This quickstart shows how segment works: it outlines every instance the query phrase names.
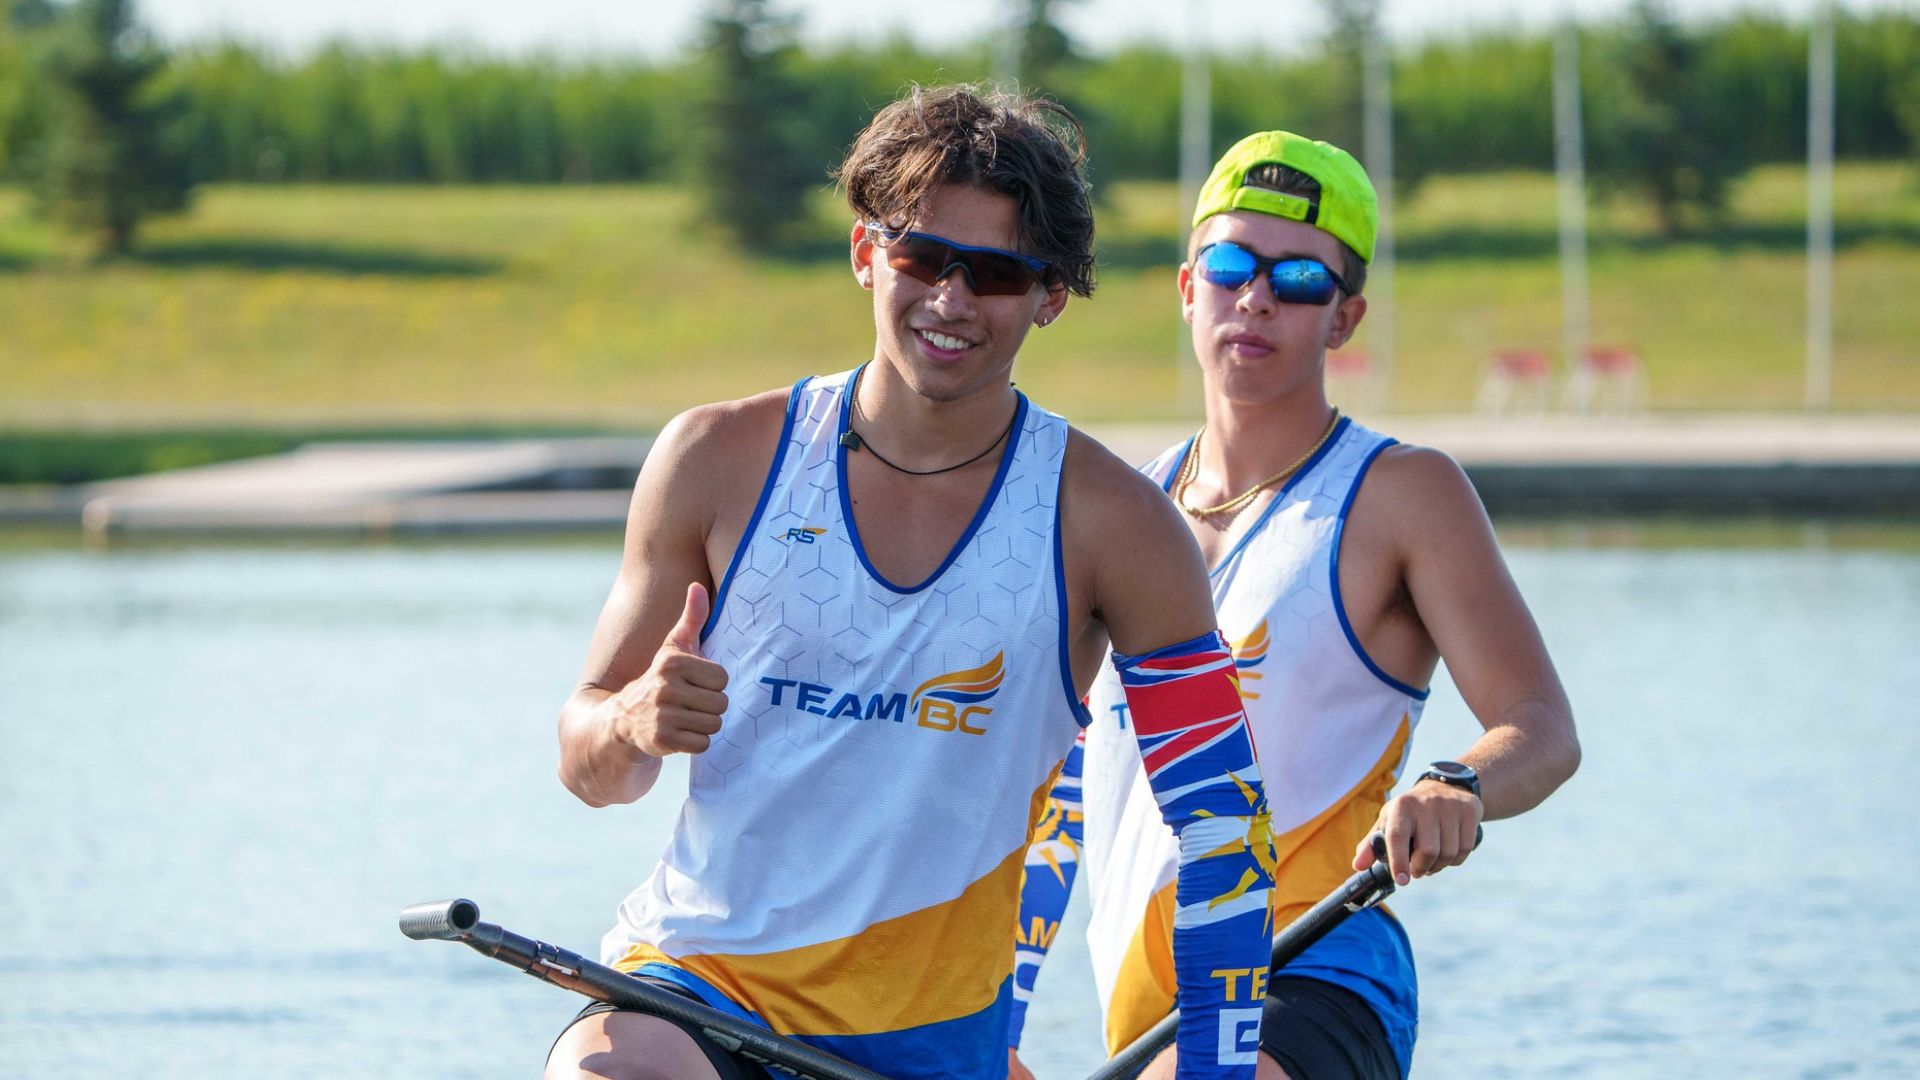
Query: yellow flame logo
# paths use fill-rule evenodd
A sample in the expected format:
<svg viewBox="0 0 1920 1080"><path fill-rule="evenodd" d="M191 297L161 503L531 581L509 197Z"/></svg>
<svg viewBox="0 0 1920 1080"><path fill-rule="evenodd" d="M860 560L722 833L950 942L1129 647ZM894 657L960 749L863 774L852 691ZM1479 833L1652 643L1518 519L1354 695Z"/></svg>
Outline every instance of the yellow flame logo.
<svg viewBox="0 0 1920 1080"><path fill-rule="evenodd" d="M992 659L977 667L935 676L920 684L912 693L908 709L917 709L924 696L959 704L979 702L992 697L1004 680L1004 652L998 652Z"/></svg>

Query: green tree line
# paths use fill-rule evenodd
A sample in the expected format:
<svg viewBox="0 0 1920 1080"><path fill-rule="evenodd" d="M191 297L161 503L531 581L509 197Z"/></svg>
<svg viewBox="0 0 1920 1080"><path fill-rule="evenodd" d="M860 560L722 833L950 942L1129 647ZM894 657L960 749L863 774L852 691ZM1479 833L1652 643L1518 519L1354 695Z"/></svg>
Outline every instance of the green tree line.
<svg viewBox="0 0 1920 1080"><path fill-rule="evenodd" d="M714 79L708 54L661 60L491 56L445 48L404 49L336 44L296 57L242 44L220 42L178 50L158 81L179 102L178 133L197 179L256 182L587 182L676 179L696 175L713 113L701 107L701 89ZM1403 185L1427 174L1552 167L1551 40L1543 32L1481 35L1408 44L1394 54L1396 157ZM1747 14L1683 26L1693 65L1683 115L1692 137L1715 142L1749 163L1799 160L1805 155L1807 27L1776 16ZM1088 126L1096 182L1176 175L1180 58L1169 47L1143 45L1051 65L1039 88L1074 106ZM990 44L939 52L897 42L879 47L797 50L784 62L792 98L806 102L804 118L783 133L802 160L817 161L821 183L860 125L907 83L979 79L992 73ZM1886 11L1841 17L1837 30L1838 153L1852 159L1920 156L1920 14ZM1224 55L1214 60L1214 143L1223 145L1249 130L1282 126L1358 145L1351 67L1316 49L1300 56ZM51 121L34 56L43 3L0 0L0 120L0 176L16 176ZM1589 155L1632 153L1633 142L1607 133L1632 128L1635 98L1629 85L1634 29L1625 21L1587 26L1581 36Z"/></svg>

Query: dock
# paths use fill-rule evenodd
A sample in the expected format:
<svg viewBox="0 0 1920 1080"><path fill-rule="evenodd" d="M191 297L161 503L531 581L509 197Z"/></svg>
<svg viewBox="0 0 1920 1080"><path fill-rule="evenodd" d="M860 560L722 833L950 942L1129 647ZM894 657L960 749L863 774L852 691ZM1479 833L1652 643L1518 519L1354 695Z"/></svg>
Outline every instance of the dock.
<svg viewBox="0 0 1920 1080"><path fill-rule="evenodd" d="M631 487L651 440L639 437L454 442L320 442L283 454L49 491L0 495L0 523L76 524L96 535L227 533L379 535L619 530L625 522ZM1439 448L1461 462L1495 516L1635 516L1651 514L1920 515L1920 417L1651 415L1623 418L1428 416L1393 417L1373 425L1405 442ZM1192 424L1093 424L1088 431L1129 461L1143 462L1193 432Z"/></svg>

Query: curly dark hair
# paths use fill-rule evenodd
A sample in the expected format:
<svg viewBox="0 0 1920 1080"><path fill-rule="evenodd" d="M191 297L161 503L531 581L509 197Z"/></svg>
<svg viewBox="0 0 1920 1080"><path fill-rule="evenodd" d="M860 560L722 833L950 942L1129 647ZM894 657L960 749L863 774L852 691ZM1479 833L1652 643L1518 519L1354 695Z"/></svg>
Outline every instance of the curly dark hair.
<svg viewBox="0 0 1920 1080"><path fill-rule="evenodd" d="M1089 187L1082 174L1086 158L1084 130L1070 111L1054 101L962 85L929 88L913 85L904 96L883 108L858 136L835 175L859 219L898 227L911 224L931 190L945 183L966 183L1009 197L1017 204L1019 249L1049 263L1047 284L1090 297L1094 289L1093 218Z"/></svg>

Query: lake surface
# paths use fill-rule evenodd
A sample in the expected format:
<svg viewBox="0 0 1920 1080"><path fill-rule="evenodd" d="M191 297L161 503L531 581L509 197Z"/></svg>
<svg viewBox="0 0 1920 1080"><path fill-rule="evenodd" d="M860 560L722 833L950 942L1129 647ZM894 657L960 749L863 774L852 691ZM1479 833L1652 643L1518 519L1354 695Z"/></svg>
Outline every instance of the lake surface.
<svg viewBox="0 0 1920 1080"><path fill-rule="evenodd" d="M578 1000L452 944L407 942L393 925L404 903L460 895L479 900L485 919L591 954L619 899L644 876L665 842L684 768L639 806L595 811L576 803L554 779L553 712L570 688L619 553L614 542L350 546L139 546L102 551L0 537L0 1077L531 1077ZM1920 836L1913 778L1920 765L1920 526L1503 527L1513 568L1539 617L1576 706L1586 757L1579 776L1537 813L1494 825L1474 861L1394 898L1414 940L1424 994L1416 1076L1920 1076ZM1083 1076L1100 1058L1079 901L1041 981L1025 1056L1043 1080ZM1414 761L1456 755L1478 730L1443 677L1415 742Z"/></svg>

